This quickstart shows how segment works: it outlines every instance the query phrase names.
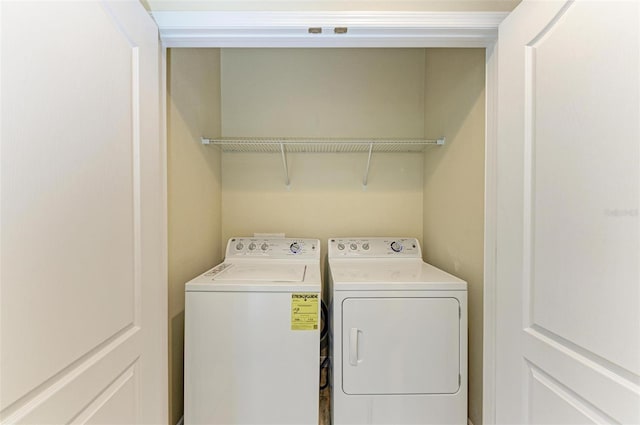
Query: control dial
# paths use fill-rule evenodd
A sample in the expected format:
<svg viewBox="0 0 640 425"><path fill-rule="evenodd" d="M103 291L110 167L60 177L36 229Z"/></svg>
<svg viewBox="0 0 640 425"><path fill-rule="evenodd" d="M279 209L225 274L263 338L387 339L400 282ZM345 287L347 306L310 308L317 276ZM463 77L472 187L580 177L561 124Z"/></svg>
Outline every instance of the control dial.
<svg viewBox="0 0 640 425"><path fill-rule="evenodd" d="M345 245L342 243L338 243L337 247L339 251L340 250L344 250L345 249Z"/></svg>
<svg viewBox="0 0 640 425"><path fill-rule="evenodd" d="M356 243L351 243L350 245L350 249L353 250L357 250L358 247Z"/></svg>
<svg viewBox="0 0 640 425"><path fill-rule="evenodd" d="M401 252L403 248L403 247L399 242L395 241L393 241L390 246L393 251L396 252Z"/></svg>
<svg viewBox="0 0 640 425"><path fill-rule="evenodd" d="M263 251L267 251L267 250L269 247L270 246L266 243L263 243L261 246L261 250Z"/></svg>
<svg viewBox="0 0 640 425"><path fill-rule="evenodd" d="M236 251L237 249L238 251L243 249L244 247L243 243L242 242L238 242L235 247Z"/></svg>
<svg viewBox="0 0 640 425"><path fill-rule="evenodd" d="M256 249L256 244L252 242L248 247L248 249L252 251Z"/></svg>
<svg viewBox="0 0 640 425"><path fill-rule="evenodd" d="M365 250L369 250L370 246L369 243L366 242L362 244L362 248Z"/></svg>
<svg viewBox="0 0 640 425"><path fill-rule="evenodd" d="M300 247L299 243L295 242L290 245L290 251L294 254L296 254L300 252L301 251L301 247Z"/></svg>

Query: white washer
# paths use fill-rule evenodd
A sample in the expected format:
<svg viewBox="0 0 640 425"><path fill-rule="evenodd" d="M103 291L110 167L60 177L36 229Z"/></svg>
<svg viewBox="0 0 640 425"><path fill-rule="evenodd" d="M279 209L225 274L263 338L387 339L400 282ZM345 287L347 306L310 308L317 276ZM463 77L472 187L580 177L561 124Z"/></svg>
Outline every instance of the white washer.
<svg viewBox="0 0 640 425"><path fill-rule="evenodd" d="M371 238L332 238L328 243L331 293L332 365L332 415L334 425L351 424L467 424L467 283L422 261L420 245L415 238Z"/></svg>
<svg viewBox="0 0 640 425"><path fill-rule="evenodd" d="M187 283L185 289L185 424L318 424L320 313L321 276L320 271L320 242L315 239L291 239L231 238L228 243L224 262Z"/></svg>

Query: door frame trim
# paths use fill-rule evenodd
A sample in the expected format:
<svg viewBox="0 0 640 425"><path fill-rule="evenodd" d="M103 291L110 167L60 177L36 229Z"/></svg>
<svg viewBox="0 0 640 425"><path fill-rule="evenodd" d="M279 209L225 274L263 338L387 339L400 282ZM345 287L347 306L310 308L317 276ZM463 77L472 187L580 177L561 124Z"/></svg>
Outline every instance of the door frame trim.
<svg viewBox="0 0 640 425"><path fill-rule="evenodd" d="M156 11L151 13L159 28L162 41L166 47L459 47L487 47L497 40L497 27L509 12L412 12L390 11L309 11L305 12L293 11ZM342 28L344 32L336 32L336 28ZM310 33L312 27L316 33Z"/></svg>
<svg viewBox="0 0 640 425"><path fill-rule="evenodd" d="M497 42L486 48L485 89L485 162L484 213L484 243L483 282L483 413L483 424L496 424L496 361L497 285L497 192L498 178L497 174L498 104L498 49Z"/></svg>
<svg viewBox="0 0 640 425"><path fill-rule="evenodd" d="M485 154L483 316L483 424L495 424L496 340L497 200L497 161L498 53L497 49L498 27L510 12L454 12L322 11L273 11L267 12L245 11L157 11L151 13L158 26L164 48L225 48L244 47L289 48L293 47L340 48L360 47L397 48L484 48L486 52L485 67ZM334 33L335 27L347 27L347 34ZM322 29L321 33L313 34L308 31L310 27ZM162 63L164 73L167 63Z"/></svg>

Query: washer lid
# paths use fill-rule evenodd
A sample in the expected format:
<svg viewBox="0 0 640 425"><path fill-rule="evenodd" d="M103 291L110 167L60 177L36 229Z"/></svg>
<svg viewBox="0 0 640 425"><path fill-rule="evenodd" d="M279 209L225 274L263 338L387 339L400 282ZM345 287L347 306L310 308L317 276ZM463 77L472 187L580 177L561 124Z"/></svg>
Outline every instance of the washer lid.
<svg viewBox="0 0 640 425"><path fill-rule="evenodd" d="M213 281L219 281L223 280L230 281L259 281L282 282L303 282L307 265L301 264L234 264L213 277Z"/></svg>
<svg viewBox="0 0 640 425"><path fill-rule="evenodd" d="M318 262L310 263L287 263L271 264L269 260L260 262L232 263L222 263L188 282L185 287L185 292L298 292L319 293L321 288L320 269Z"/></svg>

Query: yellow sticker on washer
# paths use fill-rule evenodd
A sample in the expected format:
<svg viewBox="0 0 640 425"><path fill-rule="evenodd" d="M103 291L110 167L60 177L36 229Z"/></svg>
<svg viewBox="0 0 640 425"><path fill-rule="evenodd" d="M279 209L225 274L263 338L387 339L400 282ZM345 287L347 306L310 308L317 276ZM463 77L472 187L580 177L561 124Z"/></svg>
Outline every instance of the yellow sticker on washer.
<svg viewBox="0 0 640 425"><path fill-rule="evenodd" d="M318 299L319 295L316 293L293 293L291 297L291 330L318 330Z"/></svg>

